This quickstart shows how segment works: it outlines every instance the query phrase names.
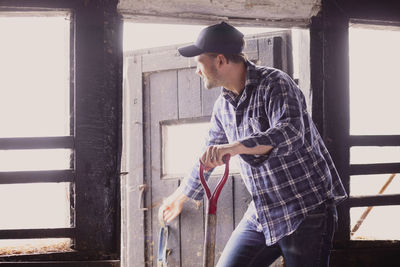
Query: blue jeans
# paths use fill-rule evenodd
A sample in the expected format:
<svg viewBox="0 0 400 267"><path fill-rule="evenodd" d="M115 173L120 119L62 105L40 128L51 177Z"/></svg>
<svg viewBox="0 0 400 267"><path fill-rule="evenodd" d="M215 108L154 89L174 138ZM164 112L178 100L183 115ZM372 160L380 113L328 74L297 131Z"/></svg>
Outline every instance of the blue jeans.
<svg viewBox="0 0 400 267"><path fill-rule="evenodd" d="M281 255L284 257L285 267L310 267L329 266L329 257L334 233L336 226L336 207L332 205L327 205L323 204L308 214L296 231L280 240L275 244L271 246L266 245L263 233L255 231L243 218L232 234L218 262L217 267L266 267L273 263Z"/></svg>

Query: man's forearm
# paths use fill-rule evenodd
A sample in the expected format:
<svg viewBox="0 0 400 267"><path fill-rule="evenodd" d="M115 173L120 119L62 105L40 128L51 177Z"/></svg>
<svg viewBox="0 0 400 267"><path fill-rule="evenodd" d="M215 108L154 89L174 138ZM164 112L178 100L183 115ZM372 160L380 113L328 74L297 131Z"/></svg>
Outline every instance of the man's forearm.
<svg viewBox="0 0 400 267"><path fill-rule="evenodd" d="M273 148L272 146L266 145L260 145L253 147L247 147L239 142L235 142L234 145L234 147L235 155L240 154L259 155L264 155L269 153Z"/></svg>

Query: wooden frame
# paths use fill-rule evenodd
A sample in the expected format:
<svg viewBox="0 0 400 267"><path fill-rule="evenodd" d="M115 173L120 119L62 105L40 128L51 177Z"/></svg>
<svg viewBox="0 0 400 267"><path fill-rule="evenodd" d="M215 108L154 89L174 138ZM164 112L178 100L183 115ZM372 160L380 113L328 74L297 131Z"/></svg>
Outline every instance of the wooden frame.
<svg viewBox="0 0 400 267"><path fill-rule="evenodd" d="M322 10L320 15L312 19L311 30L311 62L313 98L313 117L333 158L347 192L350 188L350 175L358 174L391 173L400 171L400 164L395 163L385 164L350 164L350 146L396 146L400 144L399 136L349 136L349 62L348 53L349 49L348 28L352 21L359 21L382 24L391 27L398 24L400 20L398 13L399 5L370 0L361 5L356 1L340 1L323 1ZM378 265L393 266L394 261L400 250L400 241L362 241L350 240L350 219L349 212L351 207L361 207L391 205L400 205L400 195L356 196L352 196L339 206L339 228L336 233L333 253L331 262L331 266L367 266Z"/></svg>
<svg viewBox="0 0 400 267"><path fill-rule="evenodd" d="M36 266L60 266L62 260L66 266L119 266L120 232L119 178L120 174L122 94L122 43L120 39L122 27L121 19L116 10L117 2L113 0L96 2L58 0L54 1L48 0L15 1L0 0L1 11L41 12L63 10L72 11L71 36L71 88L70 101L73 106L71 119L70 136L42 138L12 138L0 140L0 149L14 149L67 148L75 150L71 162L71 170L4 173L0 174L0 183L53 182L71 182L71 210L75 215L71 222L74 227L62 229L46 229L6 230L0 231L0 238L69 237L75 239L74 252L34 255L0 256L0 264L20 264L22 260L26 266L35 266L31 261L47 261Z"/></svg>

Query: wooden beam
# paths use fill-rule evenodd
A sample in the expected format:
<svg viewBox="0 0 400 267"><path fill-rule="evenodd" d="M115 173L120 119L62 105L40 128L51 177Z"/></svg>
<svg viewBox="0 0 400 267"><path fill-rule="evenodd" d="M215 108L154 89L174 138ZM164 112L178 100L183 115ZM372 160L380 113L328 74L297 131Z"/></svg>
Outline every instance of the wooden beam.
<svg viewBox="0 0 400 267"><path fill-rule="evenodd" d="M348 201L350 207L360 207L377 206L398 205L400 205L400 194L390 194L386 195L365 196L350 197Z"/></svg>
<svg viewBox="0 0 400 267"><path fill-rule="evenodd" d="M390 135L392 136L378 135L366 136L352 135L354 136L350 136L350 138L349 142L350 146L400 146L400 135Z"/></svg>
<svg viewBox="0 0 400 267"><path fill-rule="evenodd" d="M75 228L56 228L54 229L26 229L0 230L0 239L24 239L45 238L70 238L75 237Z"/></svg>
<svg viewBox="0 0 400 267"><path fill-rule="evenodd" d="M400 171L400 163L382 163L378 164L352 164L350 165L349 174L352 175L374 174L386 174L399 173Z"/></svg>
<svg viewBox="0 0 400 267"><path fill-rule="evenodd" d="M75 172L72 170L53 170L51 171L27 171L5 172L0 172L0 184L5 184L28 183L44 183L49 182L53 183L66 182L74 182Z"/></svg>
<svg viewBox="0 0 400 267"><path fill-rule="evenodd" d="M33 262L0 262L0 265L10 266L35 267L48 267L52 266L63 267L119 267L120 265L120 261L118 260L109 260L107 261L53 261L49 261L45 262L43 261L37 262L39 261Z"/></svg>
<svg viewBox="0 0 400 267"><path fill-rule="evenodd" d="M63 148L67 148L74 149L74 136L61 136L59 137L32 137L26 138L22 137L16 138L0 138L0 150L21 149L46 149Z"/></svg>
<svg viewBox="0 0 400 267"><path fill-rule="evenodd" d="M0 265L11 266L15 266L40 267L48 267L52 266L67 267L119 267L120 265L120 261L118 260L111 260L109 261L51 261L43 262L45 261L35 262L0 262Z"/></svg>

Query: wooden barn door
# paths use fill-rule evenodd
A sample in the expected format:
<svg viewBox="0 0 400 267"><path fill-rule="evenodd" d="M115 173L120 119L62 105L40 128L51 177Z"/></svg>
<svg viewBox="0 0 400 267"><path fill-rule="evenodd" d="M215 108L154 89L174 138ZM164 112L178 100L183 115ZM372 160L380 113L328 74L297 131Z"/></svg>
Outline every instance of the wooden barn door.
<svg viewBox="0 0 400 267"><path fill-rule="evenodd" d="M159 231L160 227L157 217L158 208L163 199L172 193L178 186L183 176L169 175L163 169L163 149L168 141L162 134L162 130L165 125L181 125L209 120L214 102L220 93L220 89L207 90L203 88L203 82L195 73L196 66L194 60L178 56L176 46L164 49L156 49L140 53L125 54L124 62L125 66L124 97L125 105L124 128L124 145L127 155L125 168L128 173L123 181L123 199L126 204L123 207L123 222L128 225L128 230L122 239L127 252L127 266L156 266ZM204 229L204 204L198 205L190 201L185 207L181 215L170 226L168 266L196 267L202 265L202 252ZM231 233L242 217L251 199L238 173L234 171L224 188L218 202L218 219L216 253L217 261ZM258 64L277 67L291 74L291 52L289 48L290 31L283 31L258 35L247 38L245 51L250 60ZM221 175L215 175L210 178L212 189ZM197 143L205 140L190 140ZM190 150L190 146L184 149Z"/></svg>

